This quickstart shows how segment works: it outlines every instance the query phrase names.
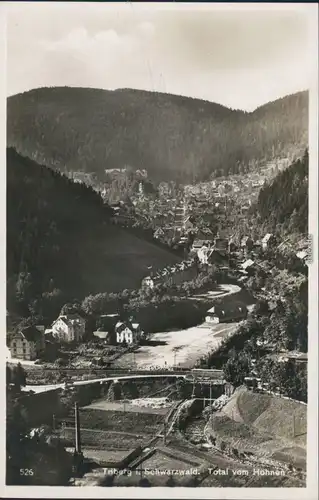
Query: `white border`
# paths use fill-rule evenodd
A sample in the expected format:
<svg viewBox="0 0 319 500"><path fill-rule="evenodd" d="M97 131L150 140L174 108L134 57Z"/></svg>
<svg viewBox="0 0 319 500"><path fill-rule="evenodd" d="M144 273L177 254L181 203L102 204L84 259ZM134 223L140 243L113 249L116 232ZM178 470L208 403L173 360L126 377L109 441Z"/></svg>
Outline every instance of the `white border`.
<svg viewBox="0 0 319 500"><path fill-rule="evenodd" d="M309 188L309 233L313 235L313 262L309 268L309 350L308 354L309 380L307 474L307 488L176 488L126 488L114 487L107 490L100 487L84 487L80 488L64 487L23 487L5 486L5 425L1 425L1 440L0 444L1 462L1 496L25 498L104 498L108 496L115 498L165 498L165 497L190 499L199 497L210 499L276 499L304 499L313 500L317 499L318 441L317 425L318 419L318 361L317 352L318 330L318 214L317 210L318 206L318 4L264 3L265 4L229 3L202 4L148 3L134 3L134 9L177 10L229 10L246 11L265 10L284 11L291 10L303 12L309 16L311 32L311 48L314 64L314 81L310 93L309 120L309 157L310 161ZM6 80L5 71L0 71L1 120L0 125L1 180L0 184L1 194L0 199L1 207L1 270L3 278L0 282L2 342L1 356L5 354L6 308L5 252L6 210L5 206L6 188L5 150L6 146ZM41 8L48 4L41 2L8 2L0 4L0 63L2 68L6 68L6 9L12 5L29 4ZM55 8L63 9L67 5L75 8L97 6L101 9L105 8L105 4L63 2L55 4ZM5 391L1 390L2 403L0 407L1 420L5 423ZM130 6L126 2L122 4L116 3L106 3L109 8L124 9ZM1 365L0 379L3 389L5 389L5 361ZM48 2L51 9L53 2Z"/></svg>

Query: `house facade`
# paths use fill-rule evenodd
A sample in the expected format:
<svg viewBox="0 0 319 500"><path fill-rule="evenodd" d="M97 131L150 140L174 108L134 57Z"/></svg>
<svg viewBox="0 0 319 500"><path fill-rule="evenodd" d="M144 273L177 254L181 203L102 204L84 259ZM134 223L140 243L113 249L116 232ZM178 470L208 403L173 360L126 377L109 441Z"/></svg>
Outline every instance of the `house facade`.
<svg viewBox="0 0 319 500"><path fill-rule="evenodd" d="M273 234L269 233L267 233L262 240L262 246L263 250L265 250L269 248L272 244L274 240L274 238Z"/></svg>
<svg viewBox="0 0 319 500"><path fill-rule="evenodd" d="M143 333L140 327L139 323L131 322L119 321L115 326L116 344L121 344L125 343L129 345L137 344L141 338Z"/></svg>
<svg viewBox="0 0 319 500"><path fill-rule="evenodd" d="M228 251L228 245L229 243L227 238L215 238L214 243L214 249L217 250L222 253L227 253Z"/></svg>
<svg viewBox="0 0 319 500"><path fill-rule="evenodd" d="M45 346L44 333L44 327L31 326L26 328L22 329L11 336L9 346L12 358L27 360L33 360L37 359L44 350Z"/></svg>
<svg viewBox="0 0 319 500"><path fill-rule="evenodd" d="M68 343L73 342L77 342L81 341L85 333L85 327L86 323L84 319L80 315L76 314L70 314L68 315L60 315L57 319L52 325L52 336L61 342L66 342Z"/></svg>
<svg viewBox="0 0 319 500"><path fill-rule="evenodd" d="M197 253L198 259L201 265L205 265L210 266L214 264L223 264L227 261L227 257L222 253L212 248L206 247L208 246L203 246Z"/></svg>

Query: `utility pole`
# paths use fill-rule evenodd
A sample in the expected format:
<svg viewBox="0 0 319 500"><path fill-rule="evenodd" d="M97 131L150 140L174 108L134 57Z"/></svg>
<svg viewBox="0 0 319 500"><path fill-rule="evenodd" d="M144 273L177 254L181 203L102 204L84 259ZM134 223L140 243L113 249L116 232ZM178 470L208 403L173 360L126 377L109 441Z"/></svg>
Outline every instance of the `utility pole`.
<svg viewBox="0 0 319 500"><path fill-rule="evenodd" d="M195 378L193 375L193 387L192 398L195 398L196 386L195 382Z"/></svg>
<svg viewBox="0 0 319 500"><path fill-rule="evenodd" d="M78 407L78 403L75 403L75 451L77 454L81 454L81 441L80 424L79 411Z"/></svg>
<svg viewBox="0 0 319 500"><path fill-rule="evenodd" d="M164 438L164 445L166 445L167 429L167 420L165 417L164 424L164 428L163 432Z"/></svg>
<svg viewBox="0 0 319 500"><path fill-rule="evenodd" d="M75 412L75 449L73 458L74 460L74 466L73 464L75 474L81 473L81 471L83 463L83 455L81 449L81 442L80 421L78 403L75 403L74 414Z"/></svg>
<svg viewBox="0 0 319 500"><path fill-rule="evenodd" d="M53 414L52 419L52 428L54 432L56 429L56 423L55 414Z"/></svg>
<svg viewBox="0 0 319 500"><path fill-rule="evenodd" d="M211 414L212 412L212 382L210 379L210 386L209 384L210 394L210 404Z"/></svg>

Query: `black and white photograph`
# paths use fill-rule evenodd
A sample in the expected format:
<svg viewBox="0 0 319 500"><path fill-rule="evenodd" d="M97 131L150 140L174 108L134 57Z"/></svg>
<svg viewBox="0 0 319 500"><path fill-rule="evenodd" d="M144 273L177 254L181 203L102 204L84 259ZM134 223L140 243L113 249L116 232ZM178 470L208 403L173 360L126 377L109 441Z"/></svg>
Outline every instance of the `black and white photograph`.
<svg viewBox="0 0 319 500"><path fill-rule="evenodd" d="M37 498L44 487L42 497L100 498L167 498L237 498L316 498L309 493L315 482L317 432L314 419L318 396L317 373L318 304L317 281L318 190L317 117L318 4L277 4L98 2L3 2L5 57L4 76L5 128L2 163L5 263L3 283L3 392L5 496Z"/></svg>

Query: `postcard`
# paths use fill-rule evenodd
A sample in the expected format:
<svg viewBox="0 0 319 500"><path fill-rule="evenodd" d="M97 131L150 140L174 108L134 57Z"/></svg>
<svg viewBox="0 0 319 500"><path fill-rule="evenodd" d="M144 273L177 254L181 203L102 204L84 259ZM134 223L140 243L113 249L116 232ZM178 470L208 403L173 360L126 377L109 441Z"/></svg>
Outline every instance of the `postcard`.
<svg viewBox="0 0 319 500"><path fill-rule="evenodd" d="M318 315L318 4L89 2L5 2L1 7L2 164L3 304L3 395L2 490L6 498L189 498L314 499L317 491Z"/></svg>

